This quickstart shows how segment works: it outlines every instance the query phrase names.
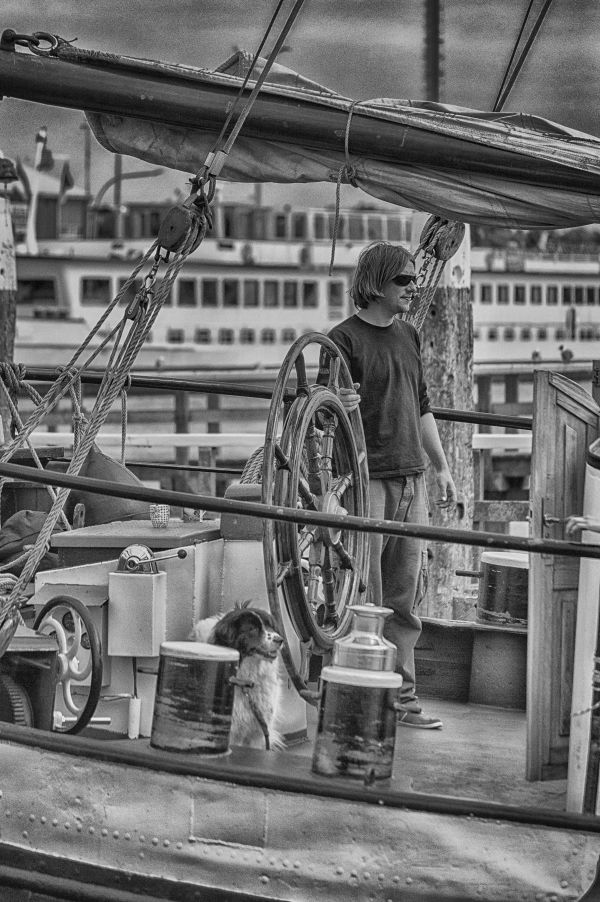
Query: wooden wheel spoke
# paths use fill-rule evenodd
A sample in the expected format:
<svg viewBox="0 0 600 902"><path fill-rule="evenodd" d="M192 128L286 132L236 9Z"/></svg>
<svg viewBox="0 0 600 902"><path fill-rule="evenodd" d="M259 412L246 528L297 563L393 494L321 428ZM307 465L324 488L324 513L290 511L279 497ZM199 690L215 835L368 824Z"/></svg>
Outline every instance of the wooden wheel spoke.
<svg viewBox="0 0 600 902"><path fill-rule="evenodd" d="M318 495L322 494L321 469L322 471L321 454L321 440L319 432L316 427L314 420L311 420L306 433L305 443L307 462L307 474L308 484L312 492Z"/></svg>
<svg viewBox="0 0 600 902"><path fill-rule="evenodd" d="M305 359L303 353L299 353L295 361L294 365L296 372L297 383L296 396L306 396L310 394L310 390L307 379Z"/></svg>
<svg viewBox="0 0 600 902"><path fill-rule="evenodd" d="M298 483L298 493L305 508L314 511L318 511L314 495L311 491L308 483L304 478L300 477Z"/></svg>
<svg viewBox="0 0 600 902"><path fill-rule="evenodd" d="M326 612L325 623L328 625L336 625L338 621L336 597L336 578L334 569L331 563L331 556L328 548L326 550L324 560L324 565L322 569L323 593L325 601Z"/></svg>
<svg viewBox="0 0 600 902"><path fill-rule="evenodd" d="M307 600L314 614L319 606L322 600L320 596L321 578L321 567L318 565L311 565L309 568L307 591Z"/></svg>
<svg viewBox="0 0 600 902"><path fill-rule="evenodd" d="M321 442L321 482L327 491L331 485L333 476L333 452L335 441L336 433L339 423L339 419L335 413L332 413L327 416L324 427Z"/></svg>
<svg viewBox="0 0 600 902"><path fill-rule="evenodd" d="M299 534L298 539L298 548L301 557L306 551L315 541L316 535L319 527L313 526L304 527Z"/></svg>
<svg viewBox="0 0 600 902"><path fill-rule="evenodd" d="M275 444L275 455L277 463L277 467L280 469L284 469L290 472L290 460L288 456L284 453L279 444Z"/></svg>
<svg viewBox="0 0 600 902"><path fill-rule="evenodd" d="M289 560L285 562L280 564L277 570L276 579L276 585L279 587L289 575L293 568L293 560Z"/></svg>
<svg viewBox="0 0 600 902"><path fill-rule="evenodd" d="M350 472L337 477L333 482L331 490L337 497L340 501L345 493L354 483L354 475Z"/></svg>
<svg viewBox="0 0 600 902"><path fill-rule="evenodd" d="M354 570L355 567L354 560L350 554L349 554L341 541L332 543L331 548L334 551L338 558L342 569Z"/></svg>

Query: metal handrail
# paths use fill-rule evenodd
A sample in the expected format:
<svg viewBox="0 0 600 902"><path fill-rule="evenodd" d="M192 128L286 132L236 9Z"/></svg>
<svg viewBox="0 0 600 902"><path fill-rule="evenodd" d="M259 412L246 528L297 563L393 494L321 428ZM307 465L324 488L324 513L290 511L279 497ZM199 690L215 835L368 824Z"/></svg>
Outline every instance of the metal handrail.
<svg viewBox="0 0 600 902"><path fill-rule="evenodd" d="M154 376L146 376L131 374L128 385L132 388L174 392L181 391L193 393L216 394L243 397L260 398L271 401L273 391L267 386L250 386L234 383L209 381L194 379L179 379ZM483 412L458 410L447 408L431 408L436 419L482 425L493 425L499 428L513 428L532 431L533 426L532 417L506 416ZM54 382L57 377L57 369L42 367L27 367L26 376L31 382ZM80 374L82 384L99 385L104 377L104 372L84 371ZM283 401L293 401L296 397L293 392L286 392L283 397Z"/></svg>
<svg viewBox="0 0 600 902"><path fill-rule="evenodd" d="M543 554L600 559L600 546L549 539L524 538L490 532L462 530L373 519L349 515L343 516L327 513L203 495L119 484L109 481L56 473L16 464L0 463L0 476L99 494L221 513L229 513L244 516L347 530L390 535L419 537L434 541Z"/></svg>

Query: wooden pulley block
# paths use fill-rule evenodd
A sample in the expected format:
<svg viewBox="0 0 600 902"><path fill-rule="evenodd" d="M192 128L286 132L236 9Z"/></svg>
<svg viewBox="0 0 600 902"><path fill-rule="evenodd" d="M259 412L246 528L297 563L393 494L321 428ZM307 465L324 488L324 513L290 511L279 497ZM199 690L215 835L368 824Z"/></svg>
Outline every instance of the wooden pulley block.
<svg viewBox="0 0 600 902"><path fill-rule="evenodd" d="M464 238L465 230L464 223L442 219L434 215L429 218L425 224L421 233L420 242L425 251L432 252L438 261L447 262L457 251Z"/></svg>
<svg viewBox="0 0 600 902"><path fill-rule="evenodd" d="M207 219L202 210L195 206L187 206L182 203L174 206L169 210L160 225L157 238L161 247L168 251L176 253L181 250L188 236L194 235L193 242L189 250L189 254L197 248L205 236L207 229Z"/></svg>

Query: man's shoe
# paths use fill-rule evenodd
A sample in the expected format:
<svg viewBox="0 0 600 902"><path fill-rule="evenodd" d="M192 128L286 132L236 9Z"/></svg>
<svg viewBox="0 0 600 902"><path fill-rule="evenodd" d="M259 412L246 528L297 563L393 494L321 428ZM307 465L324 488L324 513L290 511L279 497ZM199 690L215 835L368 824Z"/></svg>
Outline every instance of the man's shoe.
<svg viewBox="0 0 600 902"><path fill-rule="evenodd" d="M402 726L420 729L441 729L443 725L439 718L426 715L423 713L417 713L409 711L399 711L397 718L397 725Z"/></svg>
<svg viewBox="0 0 600 902"><path fill-rule="evenodd" d="M412 713L421 714L422 712L422 707L417 699L407 701L401 700L398 706L402 711L408 711Z"/></svg>

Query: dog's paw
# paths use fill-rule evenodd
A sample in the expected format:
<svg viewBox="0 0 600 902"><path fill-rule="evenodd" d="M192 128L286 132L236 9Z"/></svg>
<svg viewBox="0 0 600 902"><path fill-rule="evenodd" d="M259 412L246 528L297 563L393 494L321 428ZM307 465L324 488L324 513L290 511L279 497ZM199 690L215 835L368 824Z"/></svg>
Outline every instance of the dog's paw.
<svg viewBox="0 0 600 902"><path fill-rule="evenodd" d="M187 637L189 641L208 643L210 640L215 627L223 615L220 613L218 614L198 621L194 626Z"/></svg>

